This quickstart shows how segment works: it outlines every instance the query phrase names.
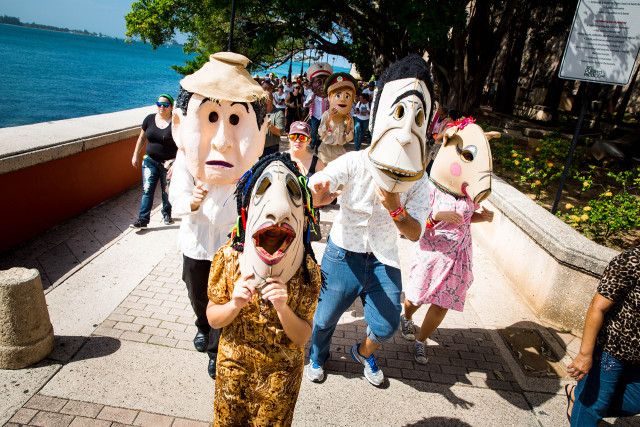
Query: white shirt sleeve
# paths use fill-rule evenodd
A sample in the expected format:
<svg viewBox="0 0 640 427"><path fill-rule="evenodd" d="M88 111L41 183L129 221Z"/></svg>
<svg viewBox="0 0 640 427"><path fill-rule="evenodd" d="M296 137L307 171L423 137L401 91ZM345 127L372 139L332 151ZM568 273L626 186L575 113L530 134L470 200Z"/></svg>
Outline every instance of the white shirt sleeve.
<svg viewBox="0 0 640 427"><path fill-rule="evenodd" d="M313 93L310 93L305 100L303 104L304 108L310 107L309 106L312 101Z"/></svg>
<svg viewBox="0 0 640 427"><path fill-rule="evenodd" d="M191 210L190 204L195 183L194 179L187 170L185 156L183 150L178 150L173 167L173 174L170 182L169 195L169 199L172 206L172 214L177 217L194 214Z"/></svg>
<svg viewBox="0 0 640 427"><path fill-rule="evenodd" d="M329 181L330 185L329 189L331 193L336 192L340 185L344 185L348 180L351 165L349 159L353 159L354 156L347 153L330 162L325 168L324 170L317 172L309 179L309 186L315 185L316 183Z"/></svg>

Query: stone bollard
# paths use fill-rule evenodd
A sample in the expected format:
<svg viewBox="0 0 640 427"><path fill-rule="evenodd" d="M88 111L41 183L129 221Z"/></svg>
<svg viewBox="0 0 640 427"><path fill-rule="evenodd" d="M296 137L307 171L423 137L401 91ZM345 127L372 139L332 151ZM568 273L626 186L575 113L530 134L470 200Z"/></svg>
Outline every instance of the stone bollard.
<svg viewBox="0 0 640 427"><path fill-rule="evenodd" d="M38 270L22 268L12 268L7 270L0 271L0 369L19 369L37 363L48 355L54 347L54 335Z"/></svg>

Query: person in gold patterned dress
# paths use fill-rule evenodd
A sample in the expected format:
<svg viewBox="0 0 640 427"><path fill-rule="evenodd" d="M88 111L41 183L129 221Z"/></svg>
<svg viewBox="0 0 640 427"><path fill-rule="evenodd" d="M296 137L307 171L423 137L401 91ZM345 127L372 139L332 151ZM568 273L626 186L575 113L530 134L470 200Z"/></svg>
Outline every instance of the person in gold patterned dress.
<svg viewBox="0 0 640 427"><path fill-rule="evenodd" d="M214 256L209 277L207 318L212 327L222 328L218 352L214 406L214 426L250 425L261 426L286 426L291 425L304 368L304 345L311 334L313 318L321 286L321 275L308 240L309 219L313 218L312 201L306 186L306 181L287 153L279 153L260 159L238 184L236 193L239 217L231 245L220 248Z"/></svg>

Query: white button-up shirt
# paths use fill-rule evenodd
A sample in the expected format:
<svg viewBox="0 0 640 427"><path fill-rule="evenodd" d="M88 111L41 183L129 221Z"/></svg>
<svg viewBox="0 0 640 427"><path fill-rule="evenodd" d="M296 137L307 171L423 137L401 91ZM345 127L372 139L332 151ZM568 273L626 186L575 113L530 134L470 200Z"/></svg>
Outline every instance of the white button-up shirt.
<svg viewBox="0 0 640 427"><path fill-rule="evenodd" d="M339 197L340 209L334 221L330 234L332 241L338 246L346 250L359 253L372 252L381 263L400 269L400 263L397 246L398 230L389 212L382 204L376 194L375 183L367 168L367 151L359 151L344 154L329 164L323 171L317 172L310 178L309 186L330 180L330 191L334 192L343 184L342 193ZM429 189L428 178L426 174L405 193L400 194L400 202L410 216L419 222L423 231L429 212Z"/></svg>
<svg viewBox="0 0 640 427"><path fill-rule="evenodd" d="M229 233L236 222L237 216L236 200L233 196L235 185L205 185L209 192L203 202L196 211L191 211L190 204L193 190L197 183L186 167L185 154L179 149L173 167L174 168L169 191L169 198L172 205L172 215L182 218L178 239L178 247L185 256L194 259L211 261L216 251L229 241Z"/></svg>

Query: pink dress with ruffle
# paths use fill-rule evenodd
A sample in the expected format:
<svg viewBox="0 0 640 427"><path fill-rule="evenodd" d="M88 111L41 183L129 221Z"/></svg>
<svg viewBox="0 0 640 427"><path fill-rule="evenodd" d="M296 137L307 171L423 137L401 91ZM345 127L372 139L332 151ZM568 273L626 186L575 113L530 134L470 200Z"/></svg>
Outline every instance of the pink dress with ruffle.
<svg viewBox="0 0 640 427"><path fill-rule="evenodd" d="M463 216L463 223L459 226L446 222L440 222L433 228L427 229L419 241L414 243L408 284L405 290L405 296L412 304L417 305L432 303L444 308L463 311L467 291L473 282L472 263L472 241L470 231L471 218L475 209L475 204L467 197L458 198L444 192L431 182L430 203L433 212L446 211L455 211Z"/></svg>

